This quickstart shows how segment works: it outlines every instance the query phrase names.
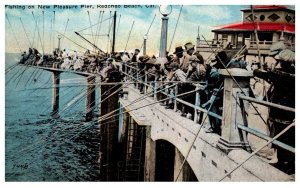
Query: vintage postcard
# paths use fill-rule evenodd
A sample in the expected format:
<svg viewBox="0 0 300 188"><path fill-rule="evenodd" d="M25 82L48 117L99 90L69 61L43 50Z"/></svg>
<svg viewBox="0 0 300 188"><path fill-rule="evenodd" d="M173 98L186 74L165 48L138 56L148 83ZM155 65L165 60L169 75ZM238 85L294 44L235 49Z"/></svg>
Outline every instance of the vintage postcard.
<svg viewBox="0 0 300 188"><path fill-rule="evenodd" d="M177 5L139 4L135 5L113 4L58 4L31 4L5 4L5 11L5 182L12 182L117 182L191 181L196 182L295 182L295 4L273 5Z"/></svg>

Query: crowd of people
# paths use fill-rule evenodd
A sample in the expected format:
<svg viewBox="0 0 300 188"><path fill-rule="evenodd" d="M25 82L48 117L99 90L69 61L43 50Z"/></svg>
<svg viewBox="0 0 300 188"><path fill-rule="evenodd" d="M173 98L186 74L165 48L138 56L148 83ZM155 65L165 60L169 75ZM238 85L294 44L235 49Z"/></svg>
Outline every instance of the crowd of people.
<svg viewBox="0 0 300 188"><path fill-rule="evenodd" d="M158 81L157 89L162 92L157 93L158 100L166 99L168 96L178 95L195 89L198 85L202 85L204 89L200 90L200 95L199 106L205 108L218 115L222 116L223 106L223 77L219 74L218 69L233 68L247 69L253 71L254 76L264 80L270 84L270 88L264 97L270 102L294 108L295 106L295 56L294 52L290 50L281 42L276 43L271 47L269 55L276 60L276 64L271 66L266 65L262 67L260 63L253 62L250 64L243 60L244 52L237 52L241 54L233 54L221 49L213 57L205 60L199 52L195 51L195 47L190 41L185 44L176 46L173 53L166 52L167 56L162 58L153 56L141 55L140 50L136 48L133 53L123 52L117 52L113 54L96 53L92 53L88 50L83 53L74 51L70 52L66 50L57 50L50 56L43 56L35 49L29 49L28 55L25 51L19 63L41 66L47 66L78 71L84 71L90 73L99 74L104 82L120 81L125 78L127 73L136 79L135 85L143 95L150 87L145 86L146 81L153 85L154 81ZM295 115L296 114L275 108L270 108L268 119L268 124L270 128L270 136L273 137L294 121ZM174 108L175 103L179 114L190 119L194 118L194 109L188 106L176 102L171 96L168 100L164 100L161 104L167 108ZM221 134L221 122L219 119L209 116L209 126L206 127L206 132ZM292 129L287 133L280 137L279 140L293 147L295 146L295 133ZM288 152L280 151L278 155L278 160L294 164L295 159L293 154L289 155L288 160L284 155ZM195 105L195 93L181 98L187 102ZM200 113L197 122L201 123L203 114Z"/></svg>

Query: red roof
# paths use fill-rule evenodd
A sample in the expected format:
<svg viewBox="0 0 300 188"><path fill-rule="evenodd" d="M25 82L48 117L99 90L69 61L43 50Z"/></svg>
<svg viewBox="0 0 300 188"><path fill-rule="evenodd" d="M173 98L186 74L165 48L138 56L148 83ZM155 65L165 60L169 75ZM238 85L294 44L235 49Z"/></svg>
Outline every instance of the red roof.
<svg viewBox="0 0 300 188"><path fill-rule="evenodd" d="M255 5L254 4L253 9L266 9L270 10L270 9L274 10L279 9L287 9L288 7L287 6L279 5Z"/></svg>
<svg viewBox="0 0 300 188"><path fill-rule="evenodd" d="M274 23L270 23L260 22L262 23L257 23L258 27L257 28L258 31L282 31L290 33L295 33L295 25L293 24L288 24ZM213 30L213 32L220 31L254 31L254 26L252 22L245 22L247 23L239 22L241 23L236 23L223 26L220 27Z"/></svg>
<svg viewBox="0 0 300 188"><path fill-rule="evenodd" d="M292 10L287 7L289 6L279 5L254 5L253 8L255 10L284 10L282 9ZM240 11L249 11L251 10L250 6L249 8L243 9Z"/></svg>

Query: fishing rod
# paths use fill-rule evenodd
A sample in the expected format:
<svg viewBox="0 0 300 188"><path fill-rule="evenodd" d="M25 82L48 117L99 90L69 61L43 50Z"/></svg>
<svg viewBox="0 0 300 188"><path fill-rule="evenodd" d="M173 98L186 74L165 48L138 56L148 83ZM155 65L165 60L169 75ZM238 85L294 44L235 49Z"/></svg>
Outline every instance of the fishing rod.
<svg viewBox="0 0 300 188"><path fill-rule="evenodd" d="M35 40L37 28L37 25L35 25L34 33L32 41L31 45L32 43L31 48L35 47L34 46Z"/></svg>
<svg viewBox="0 0 300 188"><path fill-rule="evenodd" d="M44 45L43 45L39 30L37 21L33 12L32 10L31 14L32 12L33 18L37 27L38 38L39 38L42 49L44 48ZM38 49L38 46L37 47Z"/></svg>
<svg viewBox="0 0 300 188"><path fill-rule="evenodd" d="M93 35L95 36L102 37L100 36L104 37L102 36L107 36L107 34L95 34L97 35ZM93 36L91 35L93 34L85 33L81 33L81 35Z"/></svg>
<svg viewBox="0 0 300 188"><path fill-rule="evenodd" d="M114 38L118 38L117 37L120 25L121 15L120 13L120 15L117 27L116 37Z"/></svg>
<svg viewBox="0 0 300 188"><path fill-rule="evenodd" d="M89 11L87 11L89 19L90 25L91 32L92 36L92 40L95 41L95 38L93 32L93 28L91 26L92 25L90 16Z"/></svg>
<svg viewBox="0 0 300 188"><path fill-rule="evenodd" d="M252 18L252 21L254 29L255 37L256 41L256 45L259 59L259 62L262 66L263 68L263 64L261 62L261 56L259 48L259 42L257 30L258 23L255 24L254 17L253 5L250 5Z"/></svg>
<svg viewBox="0 0 300 188"><path fill-rule="evenodd" d="M88 27L78 31L76 32L81 32L90 28L91 26ZM106 21L112 18L113 17L108 17L110 18L107 18L101 22L101 23ZM92 27L93 27L98 24L100 23L95 23L97 24L93 24Z"/></svg>
<svg viewBox="0 0 300 188"><path fill-rule="evenodd" d="M42 11L43 15L43 48L42 46L43 50L43 55L44 57L44 52L45 54L44 49L45 42L44 37L44 11Z"/></svg>
<svg viewBox="0 0 300 188"><path fill-rule="evenodd" d="M53 35L52 28L52 19L51 17L50 24L50 36L49 45L50 43L49 47L50 49L49 50L51 54L53 52L52 43L52 33Z"/></svg>
<svg viewBox="0 0 300 188"><path fill-rule="evenodd" d="M68 17L67 21L64 32L63 34L64 34L61 40L61 46L63 46L63 42L65 37L65 35L67 28L69 20L69 19Z"/></svg>
<svg viewBox="0 0 300 188"><path fill-rule="evenodd" d="M194 144L196 140L199 136L200 132L211 109L217 97L214 97L210 104L209 108L207 110L207 114L206 112L205 116L202 121L199 127L199 130L198 130L196 135L195 136L193 141L192 142L192 143L189 148L187 154L184 158L183 162L182 162L180 167L179 170L179 171L174 181L176 182L178 180L179 176L181 173L183 169L183 167L191 151L192 147ZM219 86L218 91L220 91L222 89L223 85L223 83Z"/></svg>
<svg viewBox="0 0 300 188"><path fill-rule="evenodd" d="M6 13L6 18L8 22L12 32L15 40L18 46L20 52L22 55L22 51L18 40L17 39L16 35L12 27L11 23L7 14Z"/></svg>
<svg viewBox="0 0 300 188"><path fill-rule="evenodd" d="M137 110L145 107L150 106L154 104L159 103L172 99L179 97L181 97L185 95L188 95L200 90L201 89L195 89L197 90L189 91L181 94L175 95L177 96L172 96L168 98L163 99L150 103L146 105L129 110L123 111L122 114ZM116 114L114 115L109 116L107 117L103 117L103 119L101 115L101 117L99 117L98 121L99 123L103 121L119 115L120 114ZM117 112L119 110L121 109L124 109L125 107L123 107L118 109L117 108ZM130 105L126 105L126 107L129 106ZM108 114L112 114L110 113L112 112L108 113ZM115 112L116 112L116 111L112 111Z"/></svg>
<svg viewBox="0 0 300 188"><path fill-rule="evenodd" d="M88 40L77 32L75 30L75 34L82 38L83 39L90 44L95 48L99 50L100 52L105 53L105 52L95 45Z"/></svg>
<svg viewBox="0 0 300 188"><path fill-rule="evenodd" d="M128 43L128 42L130 38L131 33L135 22L134 20L133 22L129 33L125 47L123 52L125 53Z"/></svg>
<svg viewBox="0 0 300 188"><path fill-rule="evenodd" d="M232 75L228 69L218 55L216 55L216 57L226 70L232 79L238 87L242 94L246 95L246 94L239 84L236 80ZM267 123L258 111L254 106L252 102L250 102L250 103L255 110L258 114L262 121L267 125ZM204 36L202 34L202 36L207 43L208 43Z"/></svg>
<svg viewBox="0 0 300 188"><path fill-rule="evenodd" d="M37 27L38 23L37 25L37 20L35 18L33 11L30 13L32 13L34 21L35 21L35 24L37 28L38 36L40 40L40 42L42 46L43 49L43 46L39 32L39 28ZM25 67L24 71L20 74L21 75L16 78L19 78L18 83L17 81L16 87L17 87L22 77L26 70L28 70L28 67Z"/></svg>
<svg viewBox="0 0 300 188"><path fill-rule="evenodd" d="M60 112L58 108L57 110L52 113L55 115L61 113L65 110L67 109L67 107L65 108L61 111ZM82 89L83 93L85 93L84 89L85 91L85 88ZM97 78L92 79L94 80ZM73 100L76 99L75 97ZM77 100L73 101L76 102L76 101ZM78 99L79 100L81 97ZM93 88L93 90L94 90L94 89ZM58 96L58 93L57 94Z"/></svg>
<svg viewBox="0 0 300 188"><path fill-rule="evenodd" d="M96 31L94 44L97 45L98 38L102 23L101 23L97 25ZM104 11L102 11L99 12L98 22L102 21L103 17L103 16L102 12L104 13Z"/></svg>
<svg viewBox="0 0 300 188"><path fill-rule="evenodd" d="M109 46L110 36L110 32L111 26L110 19L109 20L108 29L107 42L107 53L108 55ZM110 16L111 18L111 10L110 12Z"/></svg>
<svg viewBox="0 0 300 188"><path fill-rule="evenodd" d="M146 36L148 36L149 33L153 23L154 23L154 22L156 15L156 13L153 18L147 31L145 35ZM140 52L143 46L145 41L143 40L142 44L140 48Z"/></svg>
<svg viewBox="0 0 300 188"><path fill-rule="evenodd" d="M47 141L46 140L46 138L41 138L43 139L37 139L31 143L33 143L33 144L28 145L17 152L22 152L29 149L30 148L31 148L35 145L39 143ZM123 111L122 114L127 113L131 111L137 110L154 104L167 100L169 100L169 98L165 98L167 99L160 100L143 106L130 110ZM180 94L176 96L170 97L173 98L178 97L182 97L182 96L190 94L197 91L198 90L193 90L195 91L191 91ZM59 131L57 130L51 135L50 136L51 138L55 138L55 137L58 133ZM68 128L63 128L65 129L60 130L60 132L62 132L66 130ZM92 124L89 126L95 126L90 122L88 122L84 124L86 124L90 123ZM119 115L118 113L117 115ZM93 122L95 121L91 121ZM35 147L37 147L36 145ZM17 156L16 154L15 156Z"/></svg>
<svg viewBox="0 0 300 188"><path fill-rule="evenodd" d="M32 147L32 145L28 146L27 147L22 149L22 151L28 149L30 147ZM57 133L59 132L55 132L52 136L56 134ZM38 142L33 142L36 144ZM158 102L160 102L159 100ZM151 93L152 93L152 92L151 91ZM183 95L183 94L182 93L182 95ZM64 130L65 130L65 129L64 128ZM62 129L62 131L63 131L63 130ZM42 141L43 141L43 140L42 139Z"/></svg>
<svg viewBox="0 0 300 188"><path fill-rule="evenodd" d="M74 41L66 36L64 36L67 39L81 48L86 50L87 48L84 47ZM63 34L57 31L56 32L63 36ZM91 50L90 51L95 52ZM95 53L96 53L96 52Z"/></svg>
<svg viewBox="0 0 300 188"><path fill-rule="evenodd" d="M169 46L169 51L168 49L169 53L172 46L173 40L174 39L177 28L178 22L179 22L179 18L180 18L183 6L182 4L180 10L180 11L178 16L174 31L171 41L171 42Z"/></svg>
<svg viewBox="0 0 300 188"><path fill-rule="evenodd" d="M27 33L23 23L21 17L19 18L23 29L26 37L29 44L28 46L32 46L31 42L30 41Z"/></svg>
<svg viewBox="0 0 300 188"><path fill-rule="evenodd" d="M55 27L55 11L53 11L53 31L52 44L53 42L52 47L54 51L55 48L55 44L54 46L55 42L54 44L55 34L55 30L56 32Z"/></svg>

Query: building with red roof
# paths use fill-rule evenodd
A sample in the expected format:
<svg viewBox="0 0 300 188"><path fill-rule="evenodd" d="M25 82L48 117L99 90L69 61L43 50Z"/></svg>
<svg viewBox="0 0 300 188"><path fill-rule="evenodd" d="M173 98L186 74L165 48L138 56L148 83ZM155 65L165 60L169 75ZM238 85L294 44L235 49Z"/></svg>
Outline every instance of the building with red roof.
<svg viewBox="0 0 300 188"><path fill-rule="evenodd" d="M256 48L256 41L255 30L257 30L257 34L259 41L259 46L261 51L267 54L270 47L273 43L282 40L290 47L294 48L295 38L295 10L291 9L286 6L278 5L258 5L253 7L253 16L250 5L248 9L242 9L242 21L240 22L218 26L211 31L214 33L213 45L222 45L223 47L230 46L233 48L239 48L244 45L248 45L247 46L251 54L251 48Z"/></svg>

